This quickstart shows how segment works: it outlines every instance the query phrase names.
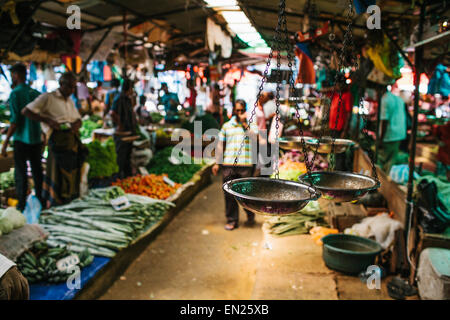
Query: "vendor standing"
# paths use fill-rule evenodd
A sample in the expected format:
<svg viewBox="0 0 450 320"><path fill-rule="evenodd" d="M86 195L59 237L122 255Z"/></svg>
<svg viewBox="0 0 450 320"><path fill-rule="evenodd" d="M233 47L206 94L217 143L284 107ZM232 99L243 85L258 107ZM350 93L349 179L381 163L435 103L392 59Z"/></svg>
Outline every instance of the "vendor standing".
<svg viewBox="0 0 450 320"><path fill-rule="evenodd" d="M242 100L236 100L232 118L224 124L219 134L219 141L216 154L216 163L212 169L213 174L217 176L221 163L222 165L222 175L224 183L233 179L250 177L253 175L254 167L257 158L256 151L253 157L252 147L257 143L251 143L251 139L258 139L258 130L257 125L253 123L250 125L247 120L246 103ZM226 219L228 223L224 226L226 230L233 230L239 226L239 208L237 203L233 196L225 192ZM255 221L255 216L251 211L245 210L247 217L247 225L253 225ZM245 138L245 141L239 157L238 152ZM237 165L233 165L237 156L238 157Z"/></svg>
<svg viewBox="0 0 450 320"><path fill-rule="evenodd" d="M403 100L399 96L394 94L397 88L395 83L392 87L391 92L387 91L383 96L381 100L380 119L381 134L378 142L380 150L380 155L379 160L385 172L389 173L390 168L395 160L399 150L402 141L406 139L407 135L407 118L405 104Z"/></svg>
<svg viewBox="0 0 450 320"><path fill-rule="evenodd" d="M131 159L132 149L132 141L127 141L126 138L135 135L137 131L137 121L133 106L133 84L131 80L125 79L123 83L120 95L116 97L112 105L111 114L115 127L114 139L116 148L117 158L117 163L119 167L119 177L122 179L132 175Z"/></svg>
<svg viewBox="0 0 450 320"><path fill-rule="evenodd" d="M60 87L55 91L42 94L22 110L22 114L31 119L42 123L42 128L46 136L48 143L48 155L46 165L46 173L43 185L43 199L47 208L54 205L60 205L71 201L79 196L80 183L81 177L81 169L87 154L87 149L82 143L79 136L79 130L82 124L81 117L70 96L74 93L76 86L76 76L72 73L68 72L61 75L59 82Z"/></svg>
<svg viewBox="0 0 450 320"><path fill-rule="evenodd" d="M164 107L165 113L166 113L165 118L165 122L168 123L173 123L177 121L178 107L180 103L177 94L169 92L168 86L166 82L161 84L161 89L164 93L164 94L160 99L160 103L165 106Z"/></svg>
<svg viewBox="0 0 450 320"><path fill-rule="evenodd" d="M27 161L30 161L36 196L42 202L42 193L43 173L41 164L42 152L41 130L40 123L25 117L21 114L22 109L28 104L38 97L40 93L26 84L26 78L27 70L25 65L19 63L15 65L10 69L13 86L13 90L10 95L9 101L11 117L10 118L10 125L2 149L2 156L7 157L7 149L11 136L13 136L14 142L14 160L16 193L18 200L17 210L22 211L25 209L28 186L27 169Z"/></svg>

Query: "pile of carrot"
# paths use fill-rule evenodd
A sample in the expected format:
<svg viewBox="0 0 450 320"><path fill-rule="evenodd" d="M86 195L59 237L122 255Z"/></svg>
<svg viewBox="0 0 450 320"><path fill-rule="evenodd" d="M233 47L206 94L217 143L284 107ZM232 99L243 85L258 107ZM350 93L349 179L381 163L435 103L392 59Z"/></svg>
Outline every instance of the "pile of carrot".
<svg viewBox="0 0 450 320"><path fill-rule="evenodd" d="M135 194L146 196L153 198L162 200L166 199L176 191L182 184L177 183L172 187L162 179L166 176L168 175L160 175L150 174L148 175L139 175L116 181L112 185L121 187L126 193L130 193Z"/></svg>

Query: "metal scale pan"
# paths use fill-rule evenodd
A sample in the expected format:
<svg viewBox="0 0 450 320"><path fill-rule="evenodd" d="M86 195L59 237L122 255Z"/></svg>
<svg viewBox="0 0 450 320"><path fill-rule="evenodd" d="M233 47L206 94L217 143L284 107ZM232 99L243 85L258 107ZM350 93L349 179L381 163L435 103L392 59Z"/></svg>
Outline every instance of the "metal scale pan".
<svg viewBox="0 0 450 320"><path fill-rule="evenodd" d="M245 178L235 179L223 184L223 190L233 196L243 208L250 210L256 214L270 216L278 216L294 214L306 206L309 201L317 200L322 195L317 190L303 183L292 181L259 177Z"/></svg>
<svg viewBox="0 0 450 320"><path fill-rule="evenodd" d="M346 151L350 146L357 145L354 141L346 139L334 139L334 149L333 146L333 139L330 137L323 137L320 142L317 152L323 154L338 153L342 153ZM281 137L279 140L279 144L280 148L287 151L292 150L302 151L302 138L303 138L307 147L311 150L315 150L319 141L319 139L311 137L303 136L305 137L297 136L291 137Z"/></svg>
<svg viewBox="0 0 450 320"><path fill-rule="evenodd" d="M371 177L363 175L348 172L336 171L316 171L309 174L304 174L299 177L300 182L309 184L313 184L315 188L321 192L324 199L336 202L349 202L357 200L364 196L367 192L380 188L380 182Z"/></svg>

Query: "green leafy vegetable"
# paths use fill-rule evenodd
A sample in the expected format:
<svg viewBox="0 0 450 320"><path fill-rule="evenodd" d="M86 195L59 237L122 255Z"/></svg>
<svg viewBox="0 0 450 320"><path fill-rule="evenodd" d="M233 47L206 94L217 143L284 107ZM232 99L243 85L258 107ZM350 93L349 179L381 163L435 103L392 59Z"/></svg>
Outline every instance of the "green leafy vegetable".
<svg viewBox="0 0 450 320"><path fill-rule="evenodd" d="M173 147L168 147L156 153L149 164L147 168L149 173L151 173L159 175L163 174L167 174L170 179L175 182L183 184L190 180L196 172L197 172L202 168L202 164L194 164L192 160L190 164L184 164L184 163L177 165L172 164L168 160L171 156Z"/></svg>
<svg viewBox="0 0 450 320"><path fill-rule="evenodd" d="M114 174L118 172L118 167L116 159L117 157L115 149L115 144L112 138L110 138L103 143L102 143L97 140L95 140L87 145L89 152L87 159L88 164L89 163L90 167L88 175L88 178L97 178L110 177Z"/></svg>

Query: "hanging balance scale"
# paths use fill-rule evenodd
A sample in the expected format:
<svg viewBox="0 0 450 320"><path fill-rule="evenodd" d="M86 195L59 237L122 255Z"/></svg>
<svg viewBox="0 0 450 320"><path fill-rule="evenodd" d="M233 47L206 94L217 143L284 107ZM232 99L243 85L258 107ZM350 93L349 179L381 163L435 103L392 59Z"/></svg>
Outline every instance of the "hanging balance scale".
<svg viewBox="0 0 450 320"><path fill-rule="evenodd" d="M379 188L380 184L376 171L373 153L369 150L374 178L364 175L338 171L319 171L311 172L314 161L318 151L332 155L336 153L345 152L348 147L356 144L350 140L323 137L322 133L318 139L304 136L298 106L296 102L296 115L299 121L300 137L285 137L279 138L280 102L280 89L282 78L278 76L277 83L276 108L276 136L281 148L303 150L305 164L308 172L300 177L298 182L279 179L278 159L275 164L275 179L264 177L243 178L231 180L223 184L224 191L232 195L242 207L260 215L279 216L296 214L311 201L317 200L323 195L324 199L339 202L355 201L371 190ZM273 56L273 51L277 51L277 69L280 76L281 57L280 55L283 48L280 31L283 26L285 37L284 45L287 51L288 65L292 72L293 58L291 46L287 29L285 7L285 0L280 0L278 23L274 40L275 49L271 48L257 97L249 121L249 128L255 114L258 102L266 80L271 60ZM353 5L351 0L349 6L348 25L340 58L341 65L346 44L351 36L351 16L353 12ZM291 72L289 82L291 95L295 92L294 80ZM336 120L337 124L343 94L339 88L339 100ZM235 167L245 143L244 138L234 162ZM311 149L315 148L312 161L308 161L307 148ZM368 136L366 127L364 133ZM335 85L338 79L336 75Z"/></svg>
<svg viewBox="0 0 450 320"><path fill-rule="evenodd" d="M352 202L358 200L370 191L380 188L380 183L376 171L374 155L369 147L368 152L370 156L373 177L365 175L341 171L317 171L311 172L311 170L299 177L299 181L313 185L321 192L324 199L336 202ZM313 164L317 153L324 153L329 155L330 165L330 169L333 170L335 154L345 152L349 147L357 145L354 141L345 139L335 139L336 132L330 137L323 137L324 129L318 139L310 137L304 137L301 130L301 137L295 137L296 141L300 140L303 147L315 148L311 165ZM346 81L338 75L344 68L344 60L347 44L353 50L354 45L353 41L352 30L353 2L349 0L347 20L348 24L344 35L344 39L338 60L338 72L336 73L334 90L331 96L330 105L338 86L339 95L335 125L337 129L342 102L342 86L339 85L339 81ZM329 118L330 108L328 108L328 112L322 120L322 129L327 127ZM364 116L365 124L362 132L369 138L367 127L368 118ZM358 69L357 57L354 57L352 67ZM359 99L359 110L363 105L362 90ZM290 138L284 138L285 143ZM307 161L307 156L305 152L305 161Z"/></svg>
<svg viewBox="0 0 450 320"><path fill-rule="evenodd" d="M261 177L255 177L235 179L224 183L223 186L224 191L234 196L236 200L243 208L247 209L256 214L270 216L279 216L296 214L311 201L319 199L321 195L314 186L301 182L285 180L279 179L278 159L275 163L275 178ZM285 12L285 0L280 0L280 10L275 38L275 50L271 48L263 76L249 122L249 129L257 110L256 109L265 83L274 51L277 52L277 72L276 117L276 136L278 139L280 112L280 94L282 78L280 73L282 44L281 35L281 27L283 26L285 30L285 44L289 42L287 30ZM234 166L236 166L246 140L249 137L245 137L241 144L237 155L234 161ZM292 66L291 58L289 62L291 68ZM290 55L289 49L287 54Z"/></svg>

